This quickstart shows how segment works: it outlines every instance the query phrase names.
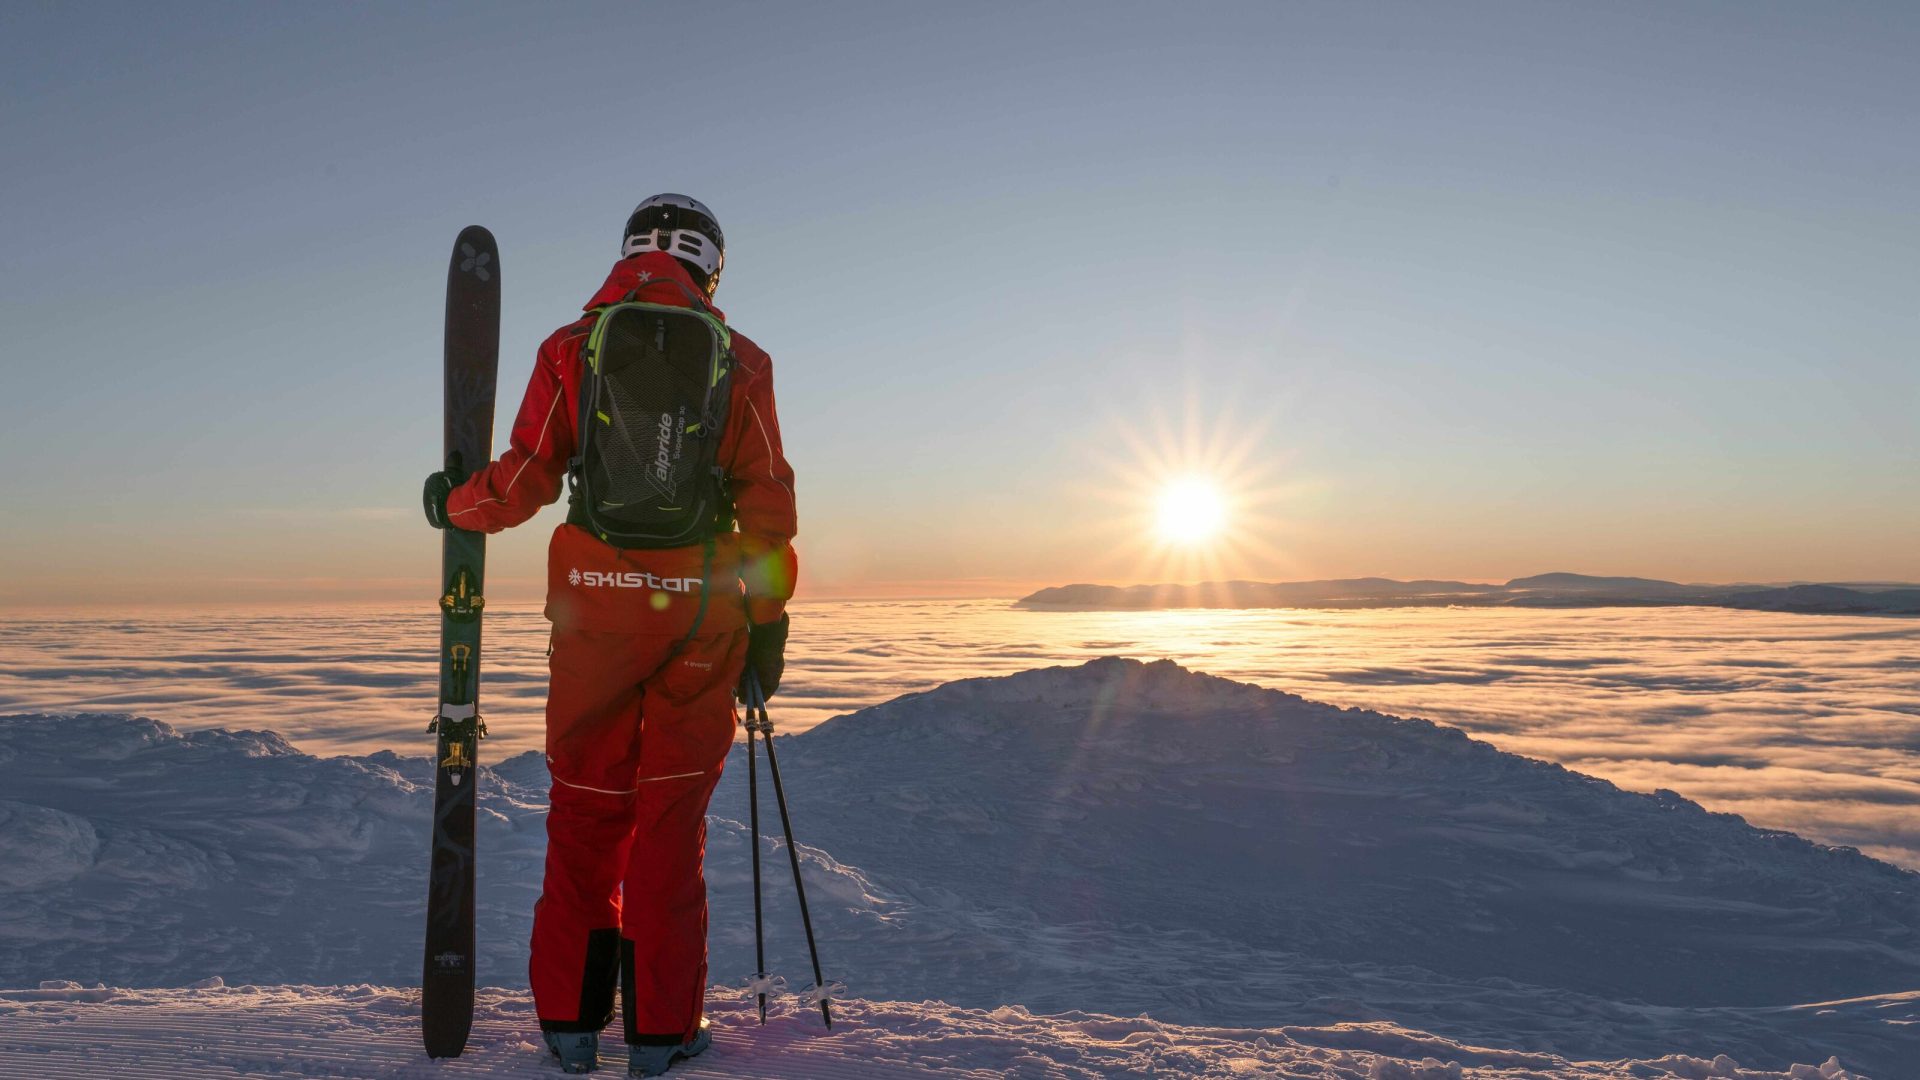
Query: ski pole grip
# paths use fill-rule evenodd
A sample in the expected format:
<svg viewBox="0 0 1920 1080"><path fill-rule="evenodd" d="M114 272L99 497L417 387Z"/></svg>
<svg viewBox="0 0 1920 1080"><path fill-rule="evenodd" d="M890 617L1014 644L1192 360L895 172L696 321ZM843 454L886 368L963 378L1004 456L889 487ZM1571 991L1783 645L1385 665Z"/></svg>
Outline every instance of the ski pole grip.
<svg viewBox="0 0 1920 1080"><path fill-rule="evenodd" d="M766 699L756 672L749 668L745 676L745 688L746 692L745 703L748 713L748 724L751 732L756 712L761 729L770 733L771 726L766 713Z"/></svg>

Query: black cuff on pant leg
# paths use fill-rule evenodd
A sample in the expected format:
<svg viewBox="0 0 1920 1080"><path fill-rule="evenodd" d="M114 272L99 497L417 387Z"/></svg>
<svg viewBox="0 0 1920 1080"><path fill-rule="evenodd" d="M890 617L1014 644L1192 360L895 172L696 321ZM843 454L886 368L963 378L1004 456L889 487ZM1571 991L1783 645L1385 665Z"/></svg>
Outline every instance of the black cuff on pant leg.
<svg viewBox="0 0 1920 1080"><path fill-rule="evenodd" d="M637 993L635 947L633 941L622 936L619 942L619 974L623 1009L623 1033L627 1044L638 1044L635 1023L636 997Z"/></svg>
<svg viewBox="0 0 1920 1080"><path fill-rule="evenodd" d="M617 928L602 928L589 931L580 984L581 993L576 1020L540 1020L542 1031L556 1033L602 1031L612 1022L615 1007L614 994L619 962L619 932Z"/></svg>
<svg viewBox="0 0 1920 1080"><path fill-rule="evenodd" d="M571 1021L539 1020L542 1033L562 1034L586 1032L599 1032L603 1030L605 1025L586 1020L577 1020Z"/></svg>
<svg viewBox="0 0 1920 1080"><path fill-rule="evenodd" d="M682 1046L687 1040L683 1033L677 1033L662 1035L629 1033L625 1040L629 1045L650 1046Z"/></svg>
<svg viewBox="0 0 1920 1080"><path fill-rule="evenodd" d="M628 1045L643 1046L681 1046L688 1040L683 1031L669 1034L640 1033L635 1029L634 1014L636 995L636 968L633 941L622 937L620 941L620 971L621 989L625 1002L623 1013L624 1040Z"/></svg>

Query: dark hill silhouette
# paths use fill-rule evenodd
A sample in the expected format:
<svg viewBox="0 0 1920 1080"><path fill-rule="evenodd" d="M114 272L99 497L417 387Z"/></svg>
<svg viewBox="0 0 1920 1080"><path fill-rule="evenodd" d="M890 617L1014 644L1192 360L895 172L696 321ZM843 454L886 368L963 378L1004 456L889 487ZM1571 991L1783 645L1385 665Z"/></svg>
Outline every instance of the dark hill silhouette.
<svg viewBox="0 0 1920 1080"><path fill-rule="evenodd" d="M1034 609L1139 610L1182 608L1360 608L1417 606L1603 607L1622 606L1709 606L1794 613L1920 615L1920 586L1854 586L1807 584L1774 587L1745 584L1690 584L1628 576L1599 576L1560 571L1518 578L1499 584L1436 580L1401 581L1376 577L1271 583L1240 580L1220 582L1119 586L1082 583L1044 588L1018 600L1018 606Z"/></svg>

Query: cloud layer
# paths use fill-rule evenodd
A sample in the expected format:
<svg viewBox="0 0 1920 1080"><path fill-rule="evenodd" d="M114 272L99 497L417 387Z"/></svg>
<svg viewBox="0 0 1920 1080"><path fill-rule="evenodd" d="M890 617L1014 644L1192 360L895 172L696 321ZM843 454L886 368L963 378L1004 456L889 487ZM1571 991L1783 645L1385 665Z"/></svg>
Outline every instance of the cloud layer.
<svg viewBox="0 0 1920 1080"><path fill-rule="evenodd" d="M944 682L1111 654L1177 660L1191 667L1325 701L1452 723L1511 751L1552 760L1638 790L1669 788L1719 810L1920 868L1920 621L1783 615L1706 609L1051 612L1014 611L1001 601L889 601L797 604L788 676L772 710L780 730L799 731L833 716ZM431 611L342 607L309 613L232 612L115 617L15 615L0 621L0 713L83 709L143 713L183 727L271 728L316 753L419 752L433 705L435 621ZM547 625L532 607L503 607L488 614L483 702L493 734L486 752L497 757L541 746Z"/></svg>

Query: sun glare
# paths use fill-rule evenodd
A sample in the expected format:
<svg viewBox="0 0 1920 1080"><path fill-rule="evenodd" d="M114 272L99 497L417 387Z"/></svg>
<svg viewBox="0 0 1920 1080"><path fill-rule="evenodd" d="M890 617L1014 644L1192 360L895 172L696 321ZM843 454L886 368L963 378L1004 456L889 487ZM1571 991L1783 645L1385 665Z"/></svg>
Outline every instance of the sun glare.
<svg viewBox="0 0 1920 1080"><path fill-rule="evenodd" d="M1111 418L1110 437L1089 442L1091 465L1100 482L1093 486L1110 513L1089 520L1089 536L1101 537L1073 571L1087 581L1104 577L1141 584L1222 583L1242 578L1282 579L1297 568L1291 546L1306 515L1290 512L1309 484L1290 446L1274 436L1279 414L1287 408L1286 399L1225 396L1190 387L1183 393L1171 393L1165 384L1146 385ZM1209 359L1198 352L1187 358L1189 367L1199 371Z"/></svg>
<svg viewBox="0 0 1920 1080"><path fill-rule="evenodd" d="M1226 522L1226 504L1217 484L1203 477L1181 477L1167 484L1157 495L1155 520L1157 532L1164 541L1180 544L1193 545L1204 543L1218 536Z"/></svg>

